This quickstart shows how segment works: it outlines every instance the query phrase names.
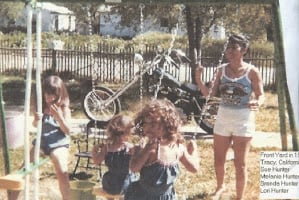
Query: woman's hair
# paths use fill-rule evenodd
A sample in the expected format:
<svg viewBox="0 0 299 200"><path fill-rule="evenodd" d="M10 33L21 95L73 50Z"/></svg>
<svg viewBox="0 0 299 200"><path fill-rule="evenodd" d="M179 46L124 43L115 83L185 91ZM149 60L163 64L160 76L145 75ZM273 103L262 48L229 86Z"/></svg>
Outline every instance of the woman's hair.
<svg viewBox="0 0 299 200"><path fill-rule="evenodd" d="M230 35L228 39L229 43L235 44L239 44L242 48L247 49L249 46L249 41L245 36L238 34L234 34Z"/></svg>
<svg viewBox="0 0 299 200"><path fill-rule="evenodd" d="M54 95L58 98L55 101L56 104L61 107L69 107L69 101L70 103L69 96L66 86L59 76L51 75L44 79L42 87L43 94L47 93L48 94ZM45 100L43 100L43 108L45 105ZM43 97L44 99L44 94Z"/></svg>
<svg viewBox="0 0 299 200"><path fill-rule="evenodd" d="M144 107L137 115L135 119L135 124L139 124L142 128L144 121L149 120L154 123L159 123L163 125L166 131L166 136L165 134L164 138L170 141L176 141L181 142L183 138L179 132L179 127L181 126L182 122L182 121L173 103L166 99L162 99L164 100L153 100L148 103Z"/></svg>
<svg viewBox="0 0 299 200"><path fill-rule="evenodd" d="M134 126L132 119L128 116L127 116L119 114L117 115L115 115L109 122L107 126L107 132L110 140L114 141L118 138L126 134L131 134L133 130Z"/></svg>

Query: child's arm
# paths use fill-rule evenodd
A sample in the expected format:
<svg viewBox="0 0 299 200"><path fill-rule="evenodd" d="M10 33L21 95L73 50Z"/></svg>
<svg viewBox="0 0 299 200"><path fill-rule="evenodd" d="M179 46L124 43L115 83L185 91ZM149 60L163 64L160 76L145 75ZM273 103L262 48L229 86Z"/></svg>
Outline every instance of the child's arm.
<svg viewBox="0 0 299 200"><path fill-rule="evenodd" d="M143 148L139 147L141 146L135 147L134 152L130 161L130 170L133 172L139 172L144 165L150 160L151 156L155 151L157 147L157 143L155 142L151 143L147 143L145 147Z"/></svg>
<svg viewBox="0 0 299 200"><path fill-rule="evenodd" d="M35 114L34 112L34 118L32 124L34 127L37 127L38 122L41 120L43 115L36 112Z"/></svg>
<svg viewBox="0 0 299 200"><path fill-rule="evenodd" d="M101 144L98 144L94 146L92 150L92 157L94 164L98 165L102 163L101 162L105 159L106 151L107 153L107 148L103 148L105 147Z"/></svg>
<svg viewBox="0 0 299 200"><path fill-rule="evenodd" d="M54 104L50 106L50 111L54 118L59 124L60 125L60 129L66 134L70 134L70 126L71 112L69 108L67 107L63 108L59 107L55 104Z"/></svg>
<svg viewBox="0 0 299 200"><path fill-rule="evenodd" d="M197 145L195 141L190 141L186 148L183 148L183 153L181 158L180 159L180 160L184 166L185 166L188 171L195 173L199 170L199 164L200 160L197 148Z"/></svg>

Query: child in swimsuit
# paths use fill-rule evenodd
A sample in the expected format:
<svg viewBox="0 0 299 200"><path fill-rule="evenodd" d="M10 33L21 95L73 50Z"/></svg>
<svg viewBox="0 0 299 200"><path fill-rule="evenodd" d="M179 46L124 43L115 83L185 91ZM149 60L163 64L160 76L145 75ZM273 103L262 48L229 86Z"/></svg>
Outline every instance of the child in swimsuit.
<svg viewBox="0 0 299 200"><path fill-rule="evenodd" d="M181 120L174 105L169 100L153 100L144 107L137 116L135 120L142 128L143 134L148 140L144 147L136 148L130 163L130 169L134 172L140 172L140 180L130 185L125 195L125 200L176 200L177 198L174 188L174 184L179 174L179 161L185 166L187 170L194 173L198 171L199 165L199 157L196 144L193 140L185 146L183 143L183 139L179 132L179 128L181 124Z"/></svg>
<svg viewBox="0 0 299 200"><path fill-rule="evenodd" d="M110 142L104 145L99 144L94 146L92 152L92 157L95 164L101 164L102 161L105 161L105 165L108 167L108 171L103 175L102 182L102 186L105 191L110 194L124 194L127 188L132 181L136 180L136 176L129 169L129 164L131 156L130 154L133 150L134 145L129 142L130 136L134 128L133 123L130 117L119 114L113 117L108 124L107 129L108 139Z"/></svg>

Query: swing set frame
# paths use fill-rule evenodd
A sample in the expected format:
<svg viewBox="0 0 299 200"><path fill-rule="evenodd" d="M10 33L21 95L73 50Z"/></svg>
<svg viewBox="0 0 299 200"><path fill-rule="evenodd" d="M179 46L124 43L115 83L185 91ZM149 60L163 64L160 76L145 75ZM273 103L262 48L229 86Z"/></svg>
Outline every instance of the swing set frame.
<svg viewBox="0 0 299 200"><path fill-rule="evenodd" d="M299 143L298 132L295 121L293 108L288 87L287 80L286 71L285 54L283 42L283 34L281 22L279 0L226 0L224 3L223 0L150 0L152 1L144 0L85 0L84 3L90 3L94 2L99 3L105 3L114 4L123 3L164 4L174 4L178 3L183 4L208 4L232 3L241 4L267 4L272 6L273 27L274 33L274 66L276 66L276 74L279 111L280 123L280 132L282 144L282 150L284 151L288 150L287 139L287 118L290 127L292 138L293 151L299 151ZM6 139L5 115L2 94L2 87L1 85L0 90L1 103L0 107L1 123L0 129L2 133L4 140ZM9 151L7 141L4 141L3 150L5 169L5 174L11 174L9 160ZM19 0L31 4L37 3L36 0ZM40 0L38 2L59 2L62 0ZM33 63L28 61L27 67L31 69ZM27 57L33 57L30 50L27 53ZM67 0L66 2L81 2L77 0ZM29 101L29 96L25 96L25 103ZM31 44L28 44L26 49L32 49ZM27 74L27 79L31 80L31 75ZM28 35L27 40L31 39L31 35ZM25 126L25 133L28 132ZM287 113L285 112L285 108L287 108ZM26 140L24 144L29 143ZM2 80L0 74L0 82ZM42 48L39 45L38 48ZM28 138L24 138L28 141Z"/></svg>

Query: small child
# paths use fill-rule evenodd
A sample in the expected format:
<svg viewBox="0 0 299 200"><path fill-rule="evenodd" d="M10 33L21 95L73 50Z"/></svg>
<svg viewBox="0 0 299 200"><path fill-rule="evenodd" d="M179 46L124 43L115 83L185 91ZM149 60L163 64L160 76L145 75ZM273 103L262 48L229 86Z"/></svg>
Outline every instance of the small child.
<svg viewBox="0 0 299 200"><path fill-rule="evenodd" d="M59 187L63 200L70 200L70 187L68 169L68 163L70 139L69 137L70 131L70 125L71 113L69 105L70 104L69 95L66 87L64 83L60 77L52 75L45 78L42 84L42 96L43 100L42 109L42 113L34 113L34 118L32 123L35 128L40 120L42 124L40 149L41 149L40 156L49 156L53 164L55 170L59 185ZM32 143L33 145L30 151L30 162L34 162L34 152L36 140L35 138ZM20 192L16 191L11 196L10 200L18 199ZM36 103L33 99L32 104L35 112ZM24 162L22 166L24 166Z"/></svg>
<svg viewBox="0 0 299 200"><path fill-rule="evenodd" d="M140 172L140 177L139 181L132 183L129 187L125 195L125 200L164 200L169 199L173 200L177 199L174 187L174 183L179 174L179 161L185 166L187 170L194 173L198 171L199 165L199 159L196 142L192 141L186 146L182 145L183 139L179 132L179 128L182 123L174 105L169 100L154 100L145 105L145 106L136 117L135 122L141 126L144 134L148 140L144 148L140 147L138 151L136 147L130 163L130 169L134 172Z"/></svg>
<svg viewBox="0 0 299 200"><path fill-rule="evenodd" d="M119 114L113 117L110 121L107 127L108 140L111 142L104 145L99 144L94 146L92 152L92 158L95 164L100 164L104 159L108 170L103 176L102 181L102 186L105 191L110 194L124 194L127 188L131 182L135 180L135 174L131 173L129 169L129 162L131 157L130 153L133 149L133 144L129 143L129 139L134 127L132 120L130 117Z"/></svg>
<svg viewBox="0 0 299 200"><path fill-rule="evenodd" d="M47 77L43 82L42 90L43 94L43 105L42 107L43 111L42 115L35 113L33 123L34 126L37 126L38 121L42 120L41 150L41 153L50 157L54 167L57 177L61 194L63 200L70 200L70 189L68 169L68 161L70 140L69 136L70 132L70 125L71 113L69 105L70 101L67 89L63 81L57 76L52 75ZM30 155L30 160L33 161L34 155L34 147L31 148ZM35 139L32 144L35 145Z"/></svg>

